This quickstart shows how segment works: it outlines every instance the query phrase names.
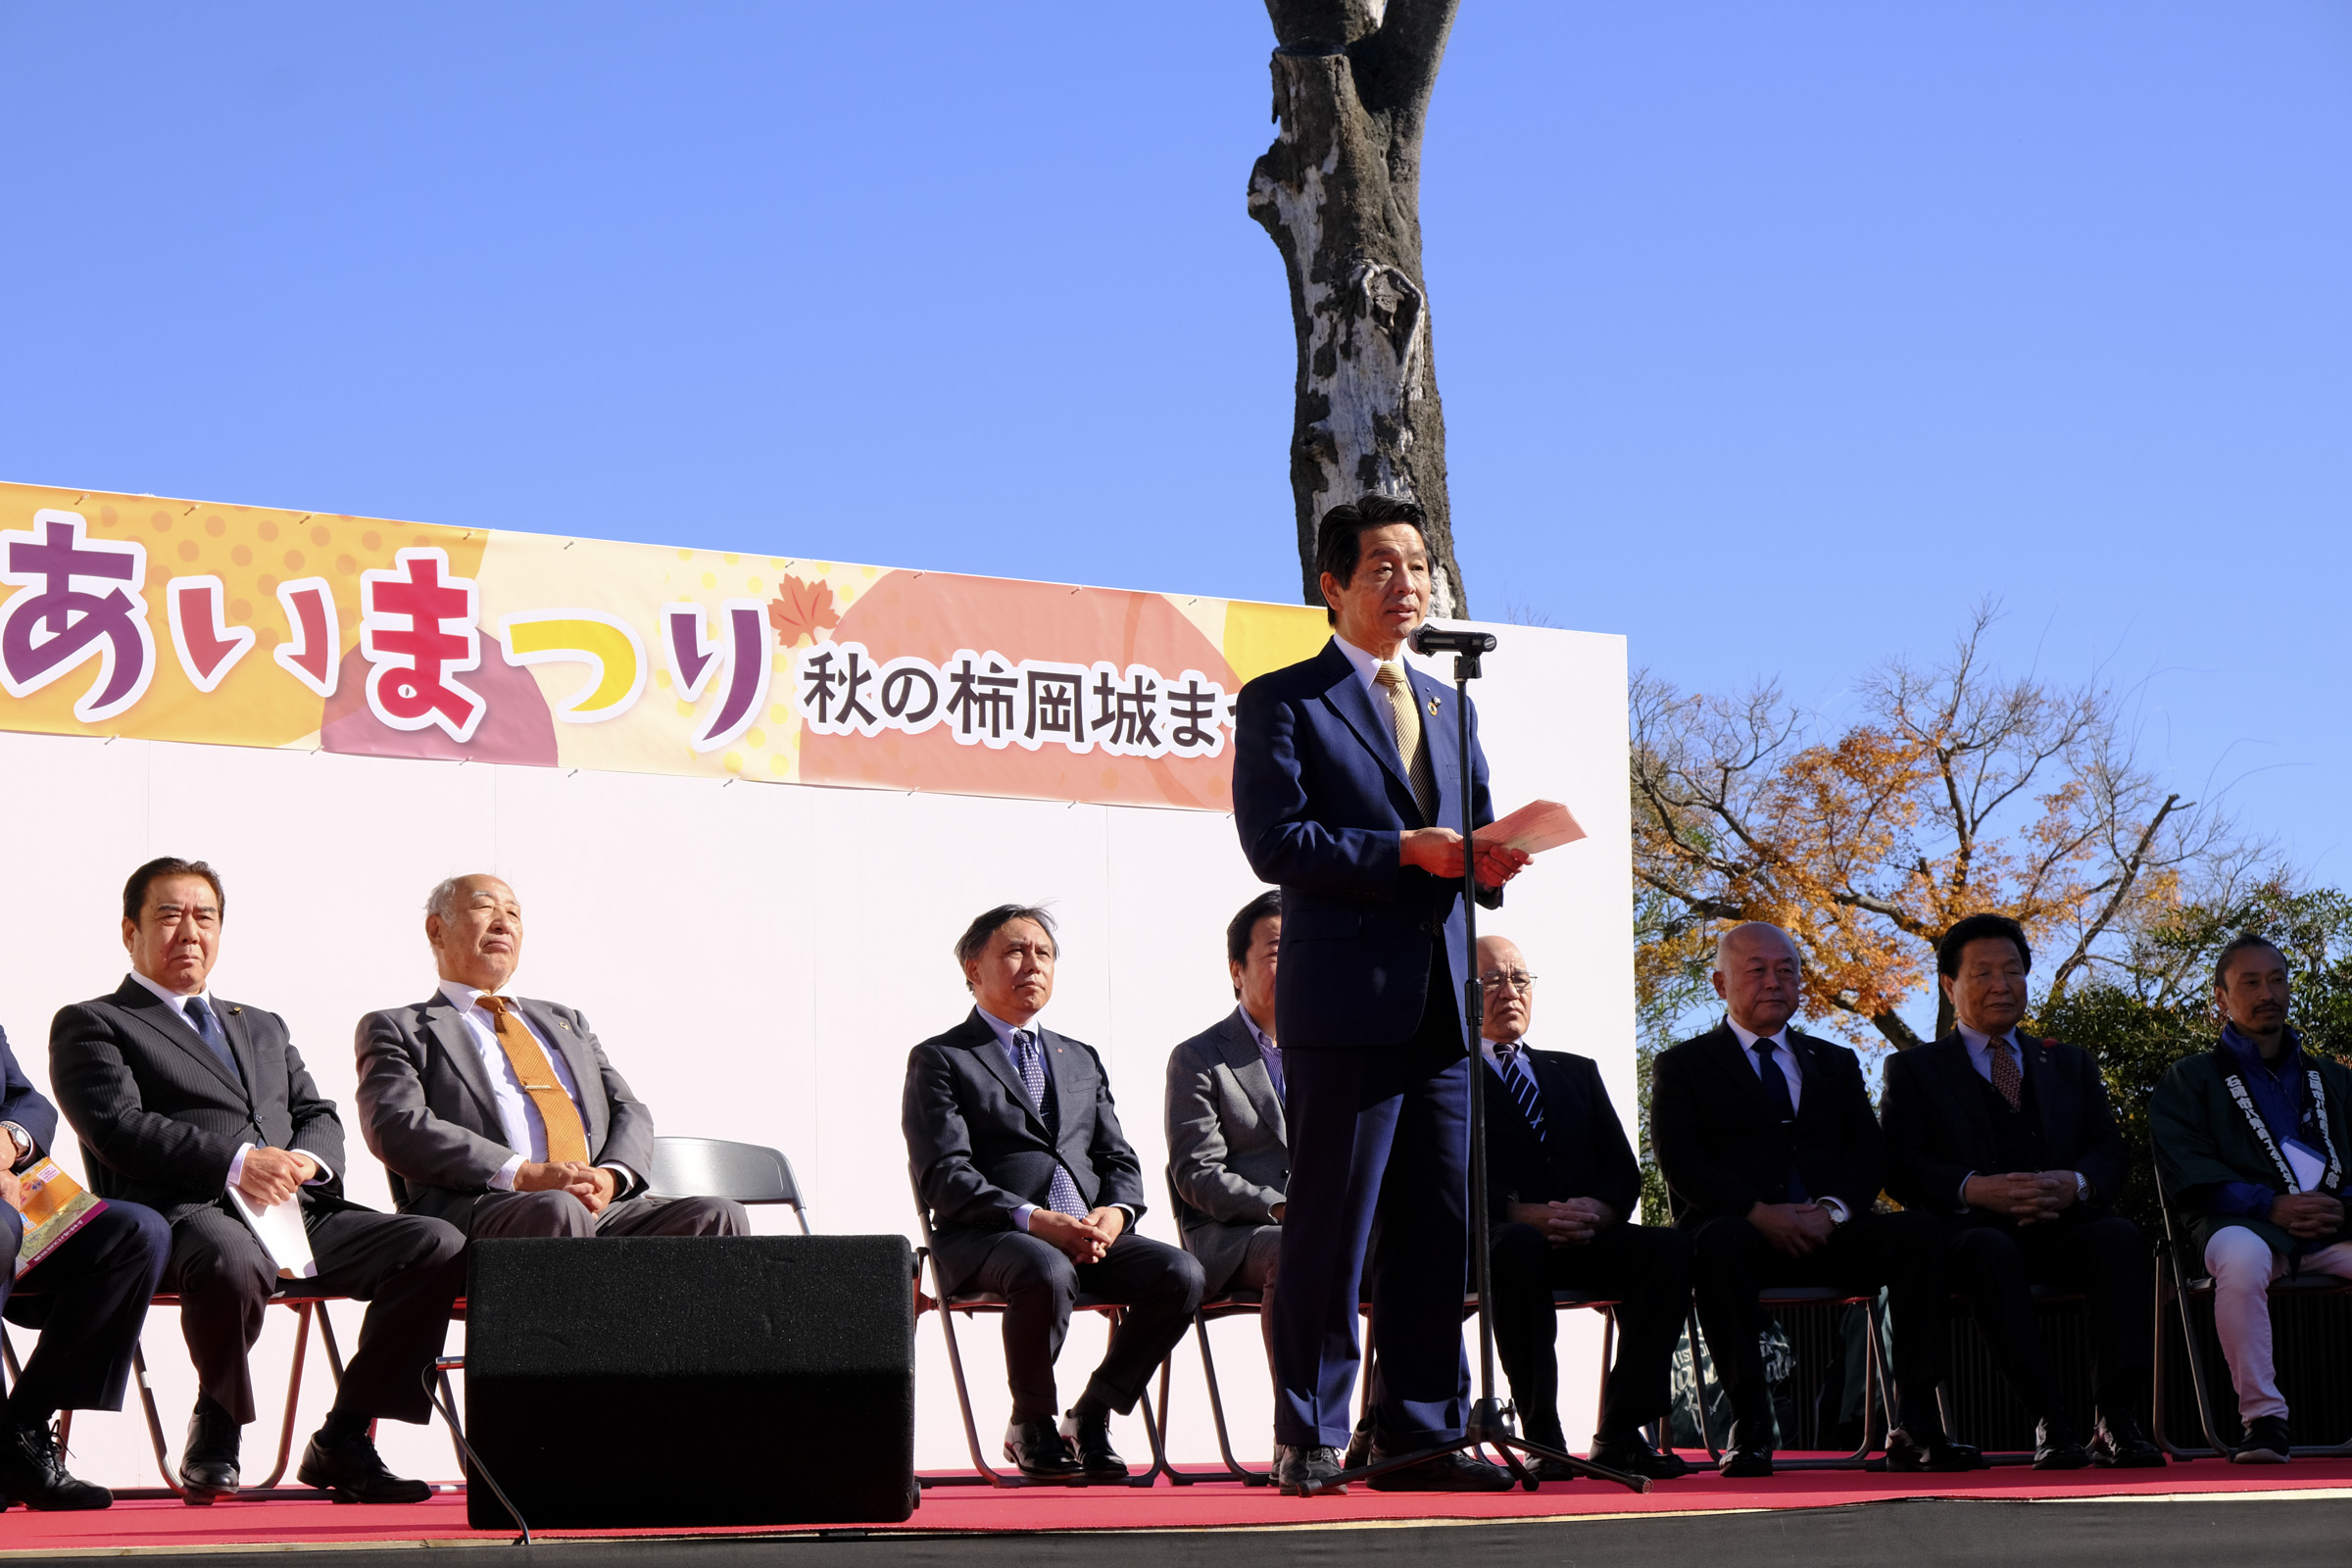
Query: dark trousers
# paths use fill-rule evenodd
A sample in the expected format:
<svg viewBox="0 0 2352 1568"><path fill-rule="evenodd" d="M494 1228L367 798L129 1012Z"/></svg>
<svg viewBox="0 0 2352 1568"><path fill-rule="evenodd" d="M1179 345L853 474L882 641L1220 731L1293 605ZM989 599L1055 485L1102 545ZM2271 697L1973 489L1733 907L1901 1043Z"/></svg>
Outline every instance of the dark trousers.
<svg viewBox="0 0 2352 1568"><path fill-rule="evenodd" d="M1690 1300L1691 1244L1682 1231L1616 1223L1586 1244L1555 1246L1534 1226L1506 1222L1493 1229L1490 1242L1494 1341L1525 1432L1532 1440L1558 1447L1565 1444L1557 1406L1556 1311L1551 1292L1565 1287L1615 1299L1618 1335L1615 1358L1604 1386L1596 1438L1612 1441L1633 1437L1638 1428L1665 1414L1671 1401L1671 1367Z"/></svg>
<svg viewBox="0 0 2352 1568"><path fill-rule="evenodd" d="M1009 1231L998 1236L956 1290L997 1293L1007 1298L1002 1333L1015 1422L1049 1418L1059 1412L1054 1370L1078 1294L1125 1307L1086 1390L1098 1401L1121 1413L1131 1410L1157 1367L1186 1332L1202 1296L1203 1277L1198 1260L1177 1249L1123 1231L1097 1263L1077 1264L1057 1248L1025 1232Z"/></svg>
<svg viewBox="0 0 2352 1568"><path fill-rule="evenodd" d="M2013 1222L1990 1219L1954 1228L1949 1246L1952 1288L1969 1300L1995 1361L2023 1401L2035 1416L2068 1420L2028 1287L2038 1282L2085 1296L2095 1342L2095 1396L2102 1415L2140 1414L2153 1362L2150 1251L2135 1224L2116 1214L2088 1213L2081 1217L2020 1227Z"/></svg>
<svg viewBox="0 0 2352 1568"><path fill-rule="evenodd" d="M1771 1419L1759 1339L1765 1317L1756 1297L1769 1286L1884 1286L1889 1291L1894 1355L1894 1390L1898 1423L1912 1438L1926 1443L1943 1433L1935 1392L1947 1370L1949 1347L1948 1237L1941 1221L1922 1211L1855 1213L1821 1249L1799 1259L1775 1249L1745 1218L1722 1217L1698 1225L1693 1238L1694 1299L1718 1378L1731 1401L1737 1426L1735 1446L1770 1448Z"/></svg>
<svg viewBox="0 0 2352 1568"><path fill-rule="evenodd" d="M8 1409L17 1419L33 1423L60 1409L121 1409L141 1325L169 1258L171 1230L160 1214L139 1204L110 1200L105 1207L21 1278L10 1280L14 1265L0 1265L0 1297L8 1321L40 1330L40 1338L8 1398ZM23 1217L14 1207L0 1203L0 1233L12 1261L23 1241Z"/></svg>
<svg viewBox="0 0 2352 1568"><path fill-rule="evenodd" d="M467 1233L472 1239L529 1237L749 1235L752 1231L743 1205L728 1200L702 1198L662 1199L642 1197L613 1203L593 1215L578 1199L559 1190L527 1193L491 1193L477 1200L467 1215Z"/></svg>
<svg viewBox="0 0 2352 1568"><path fill-rule="evenodd" d="M1468 1280L1468 1062L1442 947L1435 954L1424 1016L1414 1039L1394 1047L1285 1050L1286 1106L1291 1152L1277 1294L1271 1317L1276 1443L1303 1446L1346 1446L1353 1426L1350 1397L1358 1368L1359 1284L1371 1304L1371 1338L1381 1375L1374 1387L1374 1425L1385 1450L1424 1446L1459 1439L1464 1429L1470 1387L1460 1323Z"/></svg>
<svg viewBox="0 0 2352 1568"><path fill-rule="evenodd" d="M174 1222L166 1288L182 1296L182 1329L200 1385L199 1406L216 1405L242 1426L256 1418L247 1358L273 1294L343 1296L369 1300L357 1348L345 1368L334 1408L344 1413L422 1424L431 1414L421 1376L441 1352L452 1308L465 1287L464 1237L441 1220L321 1204L306 1209L306 1228L318 1274L311 1280L280 1280L274 1263L248 1226L221 1207L198 1208Z"/></svg>

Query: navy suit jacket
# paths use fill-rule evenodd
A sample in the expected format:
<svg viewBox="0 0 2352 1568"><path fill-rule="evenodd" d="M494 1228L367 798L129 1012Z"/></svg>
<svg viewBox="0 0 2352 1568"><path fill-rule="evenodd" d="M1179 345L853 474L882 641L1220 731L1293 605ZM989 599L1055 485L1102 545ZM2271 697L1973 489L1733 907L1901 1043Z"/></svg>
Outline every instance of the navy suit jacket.
<svg viewBox="0 0 2352 1568"><path fill-rule="evenodd" d="M1573 1053L1524 1050L1542 1095L1544 1126L1540 1138L1508 1089L1488 1065L1485 1100L1488 1122L1488 1206L1491 1222L1505 1222L1511 1202L1539 1203L1590 1197L1607 1203L1623 1219L1632 1220L1641 1196L1639 1164L1593 1060Z"/></svg>
<svg viewBox="0 0 2352 1568"><path fill-rule="evenodd" d="M914 1186L929 1216L943 1273L953 1291L1012 1224L1021 1204L1048 1205L1055 1165L1069 1172L1087 1207L1125 1205L1139 1222L1146 1209L1140 1162L1122 1133L1102 1062L1091 1047L1039 1026L1038 1031L1054 1095L1055 1128L1051 1136L990 1026L975 1009L956 1027L916 1045L910 1053L903 1095L902 1121Z"/></svg>
<svg viewBox="0 0 2352 1568"><path fill-rule="evenodd" d="M1957 1194L1969 1174L2001 1175L1996 1136L1981 1079L1969 1058L1965 1040L1955 1031L1935 1042L1891 1054L1886 1060L1881 1112L1888 1158L1887 1191L1901 1205L1954 1217L1995 1220L1990 1213L1972 1210ZM2091 1186L2094 1204L2110 1203L2129 1174L2130 1154L2118 1128L2095 1061L2080 1048L2019 1033L2019 1060L2044 1138L2048 1168L2078 1171ZM2066 1214L2084 1212L2080 1204Z"/></svg>
<svg viewBox="0 0 2352 1568"><path fill-rule="evenodd" d="M1410 1039L1420 1025L1430 977L1433 937L1442 933L1457 988L1471 973L1458 883L1399 863L1399 832L1421 826L1459 826L1464 787L1468 788L1474 827L1493 821L1485 760L1471 712L1471 778L1464 784L1457 755L1454 690L1409 666L1439 797L1437 821L1424 823L1396 745L1391 720L1334 639L1317 657L1250 680L1240 693L1233 782L1234 814L1244 852L1259 879L1281 887L1283 920L1277 983L1277 1032L1284 1049L1396 1045ZM1481 890L1481 904L1499 904L1500 890Z"/></svg>
<svg viewBox="0 0 2352 1568"><path fill-rule="evenodd" d="M1652 1065L1650 1129L1652 1146L1677 1223L1693 1229L1716 1217L1743 1217L1756 1202L1787 1202L1786 1178L1789 1156L1813 1200L1835 1196L1853 1215L1870 1212L1886 1179L1885 1140L1854 1052L1789 1027L1785 1037L1800 1059L1802 1084L1792 1140L1784 1135L1767 1103L1760 1078L1728 1023L1659 1054Z"/></svg>

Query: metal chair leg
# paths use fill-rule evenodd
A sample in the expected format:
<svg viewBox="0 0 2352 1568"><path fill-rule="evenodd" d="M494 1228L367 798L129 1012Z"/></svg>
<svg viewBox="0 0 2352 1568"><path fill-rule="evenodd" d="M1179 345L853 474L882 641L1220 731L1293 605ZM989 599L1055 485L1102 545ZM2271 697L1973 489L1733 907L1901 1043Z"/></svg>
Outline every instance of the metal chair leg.
<svg viewBox="0 0 2352 1568"><path fill-rule="evenodd" d="M465 1475L466 1461L463 1431L457 1421L458 1402L449 1376L452 1367L462 1370L462 1358L441 1357L436 1361L436 1372L445 1420L449 1426L453 1449L461 1476Z"/></svg>
<svg viewBox="0 0 2352 1568"><path fill-rule="evenodd" d="M298 1327L281 1425L280 1443L274 1467L267 1479L253 1487L241 1488L241 1492L266 1492L274 1488L282 1478L289 1464L298 1409L299 1395L306 1360L310 1327L315 1308L314 1302L294 1303Z"/></svg>
<svg viewBox="0 0 2352 1568"><path fill-rule="evenodd" d="M177 1480L174 1466L170 1458L168 1442L150 1383L143 1355L143 1345L133 1342L133 1372L156 1462L165 1485L175 1497L185 1498L186 1493Z"/></svg>
<svg viewBox="0 0 2352 1568"><path fill-rule="evenodd" d="M957 1396L968 1448L977 1476L974 1480L942 1478L925 1484L985 1484L1001 1488L1024 1485L1021 1478L1003 1474L991 1467L983 1458L963 1367L936 1256L930 1253L929 1259L940 1319L951 1364L952 1378Z"/></svg>
<svg viewBox="0 0 2352 1568"><path fill-rule="evenodd" d="M1690 1401L1695 1424L1702 1444L1708 1452L1711 1463L1719 1462L1722 1455L1709 1423L1704 1375L1700 1360L1700 1349L1703 1342L1694 1304L1688 1314L1686 1330L1691 1352L1691 1367Z"/></svg>
<svg viewBox="0 0 2352 1568"><path fill-rule="evenodd" d="M1606 1386L1613 1363L1617 1334L1616 1306L1608 1305L1600 1309L1603 1325L1603 1335L1600 1357L1598 1385L1593 1432L1596 1436L1602 1429L1602 1414L1606 1407Z"/></svg>
<svg viewBox="0 0 2352 1568"><path fill-rule="evenodd" d="M2205 1377L2200 1344L2196 1335L2191 1309L2191 1298L2181 1273L2179 1253L2175 1251L2170 1254L2173 1298L2180 1323L2181 1343L2189 1365L2191 1391L2208 1446L2201 1449L2175 1449L2183 1459L2227 1456L2229 1449L2219 1436Z"/></svg>
<svg viewBox="0 0 2352 1568"><path fill-rule="evenodd" d="M1202 1357L1204 1374L1220 1453L1228 1472L1248 1486L1269 1485L1272 1479L1270 1472L1254 1472L1240 1464L1233 1455L1218 1381L1214 1369L1207 1323L1197 1318L1195 1327Z"/></svg>

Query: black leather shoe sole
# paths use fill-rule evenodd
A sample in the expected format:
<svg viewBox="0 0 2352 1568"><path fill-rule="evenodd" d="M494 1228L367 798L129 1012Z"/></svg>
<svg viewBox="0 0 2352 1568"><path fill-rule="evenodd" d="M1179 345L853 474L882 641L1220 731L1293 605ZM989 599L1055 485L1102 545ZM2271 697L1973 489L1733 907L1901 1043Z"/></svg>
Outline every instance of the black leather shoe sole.
<svg viewBox="0 0 2352 1568"><path fill-rule="evenodd" d="M1366 1486L1376 1492L1464 1493L1497 1493L1510 1491L1515 1484L1509 1472L1482 1463L1475 1468L1427 1461L1367 1478Z"/></svg>
<svg viewBox="0 0 2352 1568"><path fill-rule="evenodd" d="M1732 1450L1724 1455L1717 1468L1718 1475L1727 1479L1753 1479L1770 1478L1775 1472L1771 1453L1751 1450Z"/></svg>
<svg viewBox="0 0 2352 1568"><path fill-rule="evenodd" d="M1588 1462L1624 1473L1640 1475L1657 1481L1680 1479L1690 1471L1690 1466L1676 1453L1656 1450L1637 1450L1614 1453L1604 1446L1592 1449Z"/></svg>
<svg viewBox="0 0 2352 1568"><path fill-rule="evenodd" d="M1977 1450L1956 1451L1949 1448L1939 1451L1923 1448L1888 1449L1886 1458L1886 1467L1891 1473L1961 1473L1988 1468L1988 1464Z"/></svg>
<svg viewBox="0 0 2352 1568"><path fill-rule="evenodd" d="M2037 1451L2032 1465L2035 1471L2059 1471L2085 1468L2091 1464L2091 1457L2088 1451L2078 1444Z"/></svg>
<svg viewBox="0 0 2352 1568"><path fill-rule="evenodd" d="M219 1498L236 1496L239 1487L234 1481L222 1486L216 1481L191 1476L184 1468L177 1478L182 1491L182 1501L189 1506L209 1506Z"/></svg>
<svg viewBox="0 0 2352 1568"><path fill-rule="evenodd" d="M2164 1468L2168 1461L2164 1451L2151 1444L2144 1448L2122 1452L2095 1447L2090 1450L2091 1462L2099 1468Z"/></svg>
<svg viewBox="0 0 2352 1568"><path fill-rule="evenodd" d="M329 1493L337 1504L411 1504L425 1501L432 1495L432 1487L424 1481L388 1476L361 1487L335 1480L321 1468L306 1463L297 1470L297 1478L301 1483Z"/></svg>

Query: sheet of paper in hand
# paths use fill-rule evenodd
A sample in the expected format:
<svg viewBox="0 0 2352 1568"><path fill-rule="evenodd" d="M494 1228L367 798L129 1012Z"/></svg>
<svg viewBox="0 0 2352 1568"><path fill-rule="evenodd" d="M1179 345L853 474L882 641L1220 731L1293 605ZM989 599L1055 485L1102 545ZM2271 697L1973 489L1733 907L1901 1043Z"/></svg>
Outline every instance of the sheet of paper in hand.
<svg viewBox="0 0 2352 1568"><path fill-rule="evenodd" d="M305 1279L316 1277L318 1269L308 1239L301 1209L300 1190L279 1202L262 1206L240 1190L233 1195L260 1241L278 1266L280 1278Z"/></svg>
<svg viewBox="0 0 2352 1568"><path fill-rule="evenodd" d="M14 1271L18 1278L24 1274L106 1206L105 1201L91 1195L45 1154L19 1175L20 1193L16 1205L24 1218L24 1232Z"/></svg>
<svg viewBox="0 0 2352 1568"><path fill-rule="evenodd" d="M1586 833L1565 805L1539 799L1477 830L1473 838L1480 844L1499 843L1526 854L1532 855L1585 838Z"/></svg>
<svg viewBox="0 0 2352 1568"><path fill-rule="evenodd" d="M2282 1143L2282 1150L2297 1182L2299 1192L2307 1193L2318 1191L2326 1169L2326 1161L2319 1153L2297 1139L2289 1138Z"/></svg>

